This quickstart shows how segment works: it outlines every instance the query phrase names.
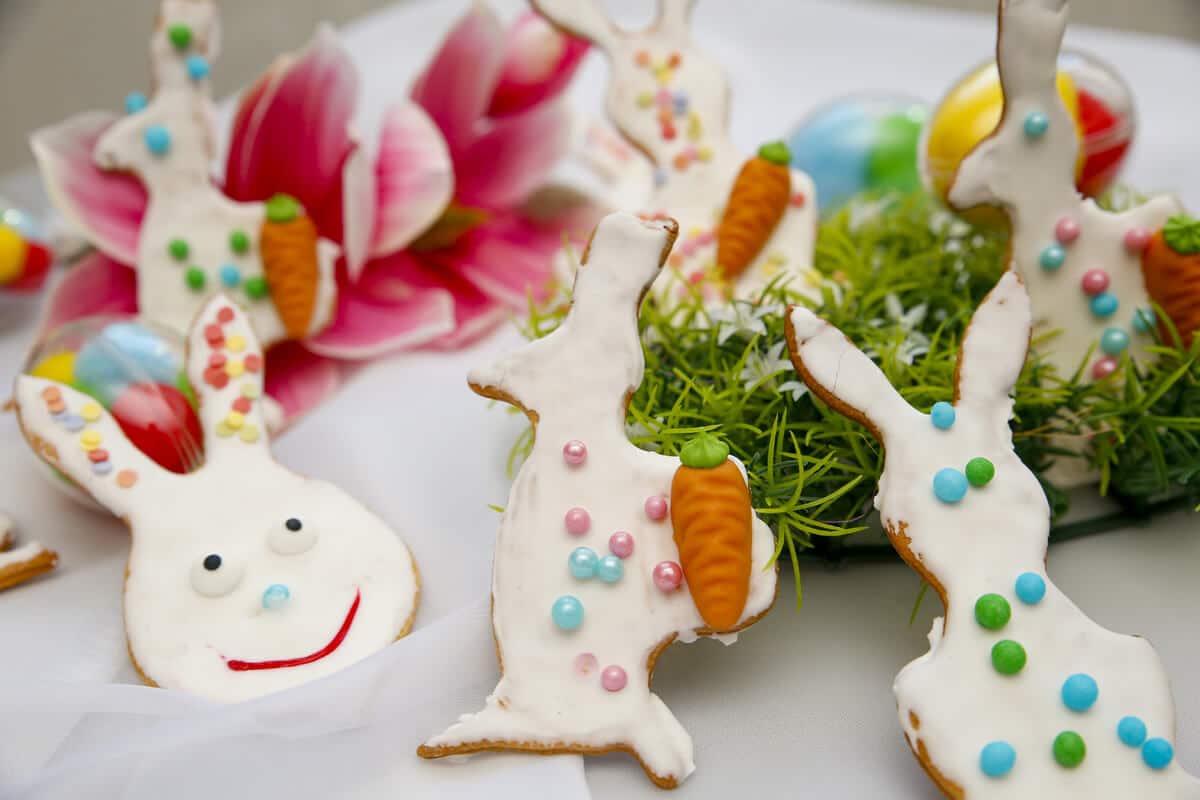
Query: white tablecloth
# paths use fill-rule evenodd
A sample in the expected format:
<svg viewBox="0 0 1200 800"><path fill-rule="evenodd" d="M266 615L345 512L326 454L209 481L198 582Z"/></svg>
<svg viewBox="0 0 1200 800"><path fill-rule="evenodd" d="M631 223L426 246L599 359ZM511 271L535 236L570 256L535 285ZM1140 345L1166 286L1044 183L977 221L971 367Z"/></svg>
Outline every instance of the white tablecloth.
<svg viewBox="0 0 1200 800"><path fill-rule="evenodd" d="M497 677L486 608L496 514L486 506L506 501L505 456L524 421L470 394L462 377L469 366L514 344L517 334L506 330L468 353L401 356L369 367L328 405L294 428L275 448L285 465L344 485L403 532L421 566L425 585L415 632L372 660L317 684L234 708L209 707L183 696L139 686L126 656L120 614L120 588L128 535L116 521L69 502L36 472L11 414L0 417L0 507L15 516L22 533L60 550L57 574L0 596L0 796L61 797L449 797L528 798L531 790L556 799L655 796L657 792L627 756L579 757L483 756L464 764L422 763L413 753L422 738L479 706ZM687 797L729 797L746 789L817 798L929 798L937 795L901 739L890 688L896 670L926 649L925 634L939 603L928 598L912 627L907 621L920 582L897 562L834 570L803 564L804 608L796 614L792 579L784 576L776 610L729 648L710 641L670 648L659 662L654 686L695 738L697 771L677 794ZM889 88L934 99L959 75L992 50L993 18L844 3L782 0L749 4L706 0L696 12L697 37L730 67L734 89L733 134L746 146L786 130L809 110L844 92ZM1200 645L1192 626L1200 603L1200 540L1195 517L1181 512L1152 525L1054 547L1050 568L1056 581L1102 625L1150 637L1173 676L1179 717L1178 754L1185 767L1200 771L1200 684L1194 678ZM1134 85L1143 121L1127 175L1140 189L1175 189L1192 208L1200 207L1200 108L1194 103L1198 48L1167 40L1073 28L1067 42L1100 53ZM408 3L348 26L345 37L364 74L364 123L368 125L406 84L466 2ZM608 67L599 54L591 56L573 91L581 110L598 114ZM19 370L32 323L0 331L0 380ZM608 2L625 22L647 21L648 2Z"/></svg>

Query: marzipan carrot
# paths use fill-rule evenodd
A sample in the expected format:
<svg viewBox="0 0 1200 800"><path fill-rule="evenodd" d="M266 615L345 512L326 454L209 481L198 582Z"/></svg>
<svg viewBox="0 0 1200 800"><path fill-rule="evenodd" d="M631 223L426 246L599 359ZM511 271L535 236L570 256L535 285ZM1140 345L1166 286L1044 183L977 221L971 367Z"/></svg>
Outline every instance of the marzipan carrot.
<svg viewBox="0 0 1200 800"><path fill-rule="evenodd" d="M764 247L786 210L791 198L790 151L781 141L762 145L757 155L744 164L733 185L717 233L717 268L723 278L732 281L746 270Z"/></svg>
<svg viewBox="0 0 1200 800"><path fill-rule="evenodd" d="M738 467L728 456L728 447L714 436L703 433L684 447L680 455L682 463L672 480L670 509L675 541L679 552L681 565L694 603L707 625L715 631L731 630L739 622L748 597L750 578L753 515L748 487Z"/></svg>
<svg viewBox="0 0 1200 800"><path fill-rule="evenodd" d="M289 196L280 194L273 197L266 203L266 217L260 233L260 250L266 286L253 284L247 280L246 291L252 298L261 297L269 292L290 339L299 339L307 336L317 298L317 291L320 278L317 250L318 234L314 223L296 200Z"/></svg>
<svg viewBox="0 0 1200 800"><path fill-rule="evenodd" d="M1143 278L1148 295L1169 317L1179 334L1185 347L1190 347L1194 334L1200 327L1200 220L1184 215L1179 215L1169 219L1162 229L1152 236L1142 255ZM1159 329L1164 341L1169 342L1169 331L1160 319Z"/></svg>

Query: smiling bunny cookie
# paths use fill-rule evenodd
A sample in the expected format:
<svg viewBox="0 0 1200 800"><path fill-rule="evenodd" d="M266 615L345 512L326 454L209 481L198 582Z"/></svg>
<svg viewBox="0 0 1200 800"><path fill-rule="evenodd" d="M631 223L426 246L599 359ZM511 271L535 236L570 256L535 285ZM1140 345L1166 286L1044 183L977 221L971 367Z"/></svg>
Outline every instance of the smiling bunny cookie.
<svg viewBox="0 0 1200 800"><path fill-rule="evenodd" d="M295 474L273 460L263 418L263 355L245 314L224 296L216 296L203 307L189 334L187 365L205 433L206 464L185 476L161 469L128 441L115 420L90 398L60 383L27 376L18 377L15 395L22 431L37 454L77 483L131 527L132 543L124 590L125 623L131 659L147 683L223 701L238 701L284 689L330 674L377 651L409 631L418 601L419 577L408 548L384 522L336 486Z"/></svg>

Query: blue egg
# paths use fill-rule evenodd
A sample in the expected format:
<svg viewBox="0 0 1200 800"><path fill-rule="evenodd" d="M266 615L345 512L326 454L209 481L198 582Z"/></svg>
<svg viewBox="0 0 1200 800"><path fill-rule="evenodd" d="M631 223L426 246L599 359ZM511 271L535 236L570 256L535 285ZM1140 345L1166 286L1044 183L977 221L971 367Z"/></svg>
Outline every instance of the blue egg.
<svg viewBox="0 0 1200 800"><path fill-rule="evenodd" d="M596 573L599 557L593 549L588 547L577 547L570 554L568 560L568 566L571 573L576 579L585 580L592 578Z"/></svg>
<svg viewBox="0 0 1200 800"><path fill-rule="evenodd" d="M605 583L615 583L623 577L624 568L621 559L614 555L609 554L601 558L596 568L596 575Z"/></svg>
<svg viewBox="0 0 1200 800"><path fill-rule="evenodd" d="M1140 333L1147 333L1151 331L1156 322L1156 316L1153 308L1143 308L1135 311L1132 323L1134 330Z"/></svg>
<svg viewBox="0 0 1200 800"><path fill-rule="evenodd" d="M144 130L143 134L144 142L148 150L153 154L157 156L161 156L165 155L169 152L171 144L171 137L169 132L165 126L159 125L151 125Z"/></svg>
<svg viewBox="0 0 1200 800"><path fill-rule="evenodd" d="M953 425L956 418L956 412L952 404L945 401L939 401L933 405L930 414L931 421L936 428L943 430L949 430Z"/></svg>
<svg viewBox="0 0 1200 800"><path fill-rule="evenodd" d="M1065 249L1061 245L1054 244L1046 247L1042 250L1039 256L1039 264L1042 269L1046 271L1056 271L1065 263L1066 255Z"/></svg>
<svg viewBox="0 0 1200 800"><path fill-rule="evenodd" d="M836 103L813 115L792 134L788 142L794 167L807 173L814 181L821 210L837 208L868 186L870 155L875 142L877 127L875 118L859 100L851 99Z"/></svg>
<svg viewBox="0 0 1200 800"><path fill-rule="evenodd" d="M148 100L145 94L135 91L129 93L126 97L124 103L124 107L127 114L135 114L145 109L148 104Z"/></svg>
<svg viewBox="0 0 1200 800"><path fill-rule="evenodd" d="M997 778L1002 777L1010 772L1015 764L1016 756L1015 750L1008 742L1000 741L995 741L986 745L982 750L980 756L980 768L988 777Z"/></svg>
<svg viewBox="0 0 1200 800"><path fill-rule="evenodd" d="M1130 747L1140 747L1147 738L1147 727L1141 719L1135 716L1126 716L1119 721L1117 731L1120 741Z"/></svg>
<svg viewBox="0 0 1200 800"><path fill-rule="evenodd" d="M40 223L32 215L15 208L4 208L0 213L0 223L18 231L25 239L36 242L43 242L47 241L47 236Z"/></svg>
<svg viewBox="0 0 1200 800"><path fill-rule="evenodd" d="M1015 593L1021 602L1028 605L1037 605L1043 598L1046 591L1046 585L1044 579L1036 573L1027 572L1019 575L1015 583Z"/></svg>
<svg viewBox="0 0 1200 800"><path fill-rule="evenodd" d="M1064 703L1071 711L1084 712L1091 708L1098 698L1098 683L1088 674L1078 673L1068 677L1062 686L1061 695Z"/></svg>
<svg viewBox="0 0 1200 800"><path fill-rule="evenodd" d="M1105 330L1102 335L1100 341L1101 350L1110 355L1118 355L1128 347L1130 338L1126 332L1118 328L1110 327Z"/></svg>
<svg viewBox="0 0 1200 800"><path fill-rule="evenodd" d="M107 325L99 334L89 339L77 353L74 369L77 381L100 393L102 402L109 404L130 384L150 381L173 386L182 368L182 360L164 339L138 323L130 322L119 322Z"/></svg>
<svg viewBox="0 0 1200 800"><path fill-rule="evenodd" d="M947 504L955 504L961 501L966 494L969 485L966 476L962 471L951 468L943 468L935 474L933 481L934 492L938 499Z"/></svg>
<svg viewBox="0 0 1200 800"><path fill-rule="evenodd" d="M1117 310L1119 306L1119 301L1116 296L1108 292L1104 292L1093 297L1090 301L1090 308L1092 313L1097 317L1106 318L1113 315Z"/></svg>
<svg viewBox="0 0 1200 800"><path fill-rule="evenodd" d="M210 70L209 62L202 56L197 54L193 54L188 56L185 63L188 74L191 79L197 81L208 77Z"/></svg>
<svg viewBox="0 0 1200 800"><path fill-rule="evenodd" d="M280 584L272 584L265 589L262 598L262 605L264 609L273 610L277 610L285 606L290 598L290 591L287 586Z"/></svg>
<svg viewBox="0 0 1200 800"><path fill-rule="evenodd" d="M584 609L580 600L572 595L565 595L558 598L554 603L552 609L552 620L559 629L566 631L573 631L582 626L584 615Z"/></svg>
<svg viewBox="0 0 1200 800"><path fill-rule="evenodd" d="M1143 760L1151 769L1160 770L1166 768L1171 762L1173 758L1173 746L1165 739L1156 737L1147 740L1142 747L1142 754Z"/></svg>
<svg viewBox="0 0 1200 800"><path fill-rule="evenodd" d="M230 264L225 264L220 269L220 277L222 284L228 288L235 288L241 283L241 274L239 269L236 265Z"/></svg>
<svg viewBox="0 0 1200 800"><path fill-rule="evenodd" d="M1049 118L1043 113L1039 111L1035 111L1028 114L1025 118L1023 125L1025 135L1031 139L1039 139L1048 131L1050 124Z"/></svg>

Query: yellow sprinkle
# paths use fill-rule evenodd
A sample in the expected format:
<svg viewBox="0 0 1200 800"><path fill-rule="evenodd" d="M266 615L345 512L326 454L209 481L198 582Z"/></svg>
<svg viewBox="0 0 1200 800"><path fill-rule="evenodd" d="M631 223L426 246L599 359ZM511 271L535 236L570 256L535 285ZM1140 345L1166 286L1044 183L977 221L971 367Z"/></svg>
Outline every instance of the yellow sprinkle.
<svg viewBox="0 0 1200 800"><path fill-rule="evenodd" d="M638 108L648 108L652 106L654 101L653 95L648 92L643 92L638 94L636 101Z"/></svg>
<svg viewBox="0 0 1200 800"><path fill-rule="evenodd" d="M80 413L84 420L88 422L95 422L100 419L102 410L98 404L90 401L81 407Z"/></svg>
<svg viewBox="0 0 1200 800"><path fill-rule="evenodd" d="M694 239L700 237L703 233L703 229L698 226L693 226L688 229L687 234L687 238Z"/></svg>
<svg viewBox="0 0 1200 800"><path fill-rule="evenodd" d="M670 83L673 76L672 71L669 67L661 66L654 69L655 77L659 84L664 86Z"/></svg>
<svg viewBox="0 0 1200 800"><path fill-rule="evenodd" d="M225 418L224 423L228 428L235 431L241 429L245 421L244 415L235 411L230 411Z"/></svg>
<svg viewBox="0 0 1200 800"><path fill-rule="evenodd" d="M240 390L241 395L249 399L257 399L261 394L259 386L252 382L248 382L241 385Z"/></svg>
<svg viewBox="0 0 1200 800"><path fill-rule="evenodd" d="M102 442L102 437L99 431L93 430L87 430L80 434L79 440L82 447L86 450L90 451L96 449Z"/></svg>
<svg viewBox="0 0 1200 800"><path fill-rule="evenodd" d="M225 370L228 376L232 378L239 378L244 372L244 366L242 361L234 359L228 359L225 365Z"/></svg>
<svg viewBox="0 0 1200 800"><path fill-rule="evenodd" d="M239 435L242 441L249 443L255 443L259 438L259 432L256 426L252 424L246 424L240 431Z"/></svg>
<svg viewBox="0 0 1200 800"><path fill-rule="evenodd" d="M223 421L217 423L214 429L217 436L223 438L227 438L233 435L233 430Z"/></svg>
<svg viewBox="0 0 1200 800"><path fill-rule="evenodd" d="M711 160L713 154L711 148L707 146L703 146L697 149L697 158L702 162L707 162Z"/></svg>
<svg viewBox="0 0 1200 800"><path fill-rule="evenodd" d="M245 347L245 340L243 336L234 334L236 335L229 336L225 341L225 345L228 350L232 352L242 352Z"/></svg>
<svg viewBox="0 0 1200 800"><path fill-rule="evenodd" d="M700 139L702 135L702 124L700 116L694 111L689 114L687 133L688 140L696 141Z"/></svg>

